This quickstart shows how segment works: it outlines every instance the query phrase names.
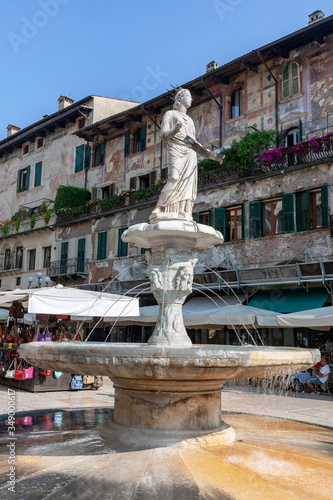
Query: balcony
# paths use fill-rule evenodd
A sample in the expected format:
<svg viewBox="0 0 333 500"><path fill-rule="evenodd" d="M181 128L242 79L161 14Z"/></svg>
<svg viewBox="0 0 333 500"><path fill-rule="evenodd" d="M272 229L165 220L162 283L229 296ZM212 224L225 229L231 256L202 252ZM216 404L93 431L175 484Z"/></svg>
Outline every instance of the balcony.
<svg viewBox="0 0 333 500"><path fill-rule="evenodd" d="M54 281L60 280L61 281L66 281L70 280L73 281L82 279L86 279L85 278L88 272L88 259L80 258L72 258L68 259L63 259L56 261L52 261L47 269L47 275Z"/></svg>

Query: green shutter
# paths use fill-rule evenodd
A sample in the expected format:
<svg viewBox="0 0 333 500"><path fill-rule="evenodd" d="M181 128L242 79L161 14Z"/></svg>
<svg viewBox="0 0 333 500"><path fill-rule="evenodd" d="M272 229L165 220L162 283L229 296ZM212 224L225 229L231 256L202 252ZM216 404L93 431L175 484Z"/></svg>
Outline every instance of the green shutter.
<svg viewBox="0 0 333 500"><path fill-rule="evenodd" d="M294 232L294 195L293 193L289 193L287 194L283 194L282 197L282 201L283 221L283 233L290 233Z"/></svg>
<svg viewBox="0 0 333 500"><path fill-rule="evenodd" d="M42 167L42 162L39 162L35 164L35 172L34 187L40 186L41 185Z"/></svg>
<svg viewBox="0 0 333 500"><path fill-rule="evenodd" d="M150 249L148 248L144 248L142 247L140 251L141 254L145 254L146 251Z"/></svg>
<svg viewBox="0 0 333 500"><path fill-rule="evenodd" d="M140 151L144 151L146 148L146 136L147 124L148 123L144 122L141 127L140 132Z"/></svg>
<svg viewBox="0 0 333 500"><path fill-rule="evenodd" d="M300 193L296 193L296 231L298 232L311 229L310 203L310 191L305 191Z"/></svg>
<svg viewBox="0 0 333 500"><path fill-rule="evenodd" d="M86 239L84 238L78 240L78 244L77 263L77 272L84 272L85 249L85 247Z"/></svg>
<svg viewBox="0 0 333 500"><path fill-rule="evenodd" d="M324 228L328 228L329 226L329 208L328 191L328 187L329 186L325 185L321 187L321 194L322 214L322 227Z"/></svg>
<svg viewBox="0 0 333 500"><path fill-rule="evenodd" d="M225 208L221 207L223 208L215 208L215 229L221 232L224 238L225 238L226 218L226 212Z"/></svg>
<svg viewBox="0 0 333 500"><path fill-rule="evenodd" d="M81 145L81 146L76 147L76 151L75 168L75 173L83 170L83 162L85 145Z"/></svg>
<svg viewBox="0 0 333 500"><path fill-rule="evenodd" d="M245 203L242 203L242 239L245 239L245 213L246 215L245 208Z"/></svg>
<svg viewBox="0 0 333 500"><path fill-rule="evenodd" d="M99 165L103 165L105 161L105 151L106 141L104 138L100 145L99 160Z"/></svg>
<svg viewBox="0 0 333 500"><path fill-rule="evenodd" d="M197 213L193 213L192 216L194 222L199 223L199 214L200 216L199 212L195 212Z"/></svg>
<svg viewBox="0 0 333 500"><path fill-rule="evenodd" d="M250 237L253 238L257 238L261 237L261 202L259 201L251 201L249 205L250 217Z"/></svg>
<svg viewBox="0 0 333 500"><path fill-rule="evenodd" d="M280 145L283 146L284 144L283 129L282 125L281 125L280 140Z"/></svg>
<svg viewBox="0 0 333 500"><path fill-rule="evenodd" d="M18 170L17 175L17 190L18 192L21 187L21 185L22 171L21 170Z"/></svg>
<svg viewBox="0 0 333 500"><path fill-rule="evenodd" d="M131 131L127 130L125 132L125 138L124 155L125 157L129 155L130 153L130 132Z"/></svg>
<svg viewBox="0 0 333 500"><path fill-rule="evenodd" d="M30 178L30 171L31 169L30 165L26 167L26 178L25 187L28 191L29 190Z"/></svg>
<svg viewBox="0 0 333 500"><path fill-rule="evenodd" d="M61 253L60 270L60 274L66 274L67 272L67 267L68 249L68 242L63 242L61 245Z"/></svg>
<svg viewBox="0 0 333 500"><path fill-rule="evenodd" d="M303 141L302 140L302 135L303 134L302 127L302 121L299 117L299 142Z"/></svg>
<svg viewBox="0 0 333 500"><path fill-rule="evenodd" d="M84 169L86 170L90 168L91 154L91 147L89 144L85 144L84 153Z"/></svg>
<svg viewBox="0 0 333 500"><path fill-rule="evenodd" d="M101 232L103 233L98 233L97 248L97 260L101 260L106 258L107 237L107 232Z"/></svg>
<svg viewBox="0 0 333 500"><path fill-rule="evenodd" d="M129 228L126 227L124 228L120 228L118 231L118 251L117 256L120 257L127 256L128 250L128 244L122 241L121 237L124 232Z"/></svg>

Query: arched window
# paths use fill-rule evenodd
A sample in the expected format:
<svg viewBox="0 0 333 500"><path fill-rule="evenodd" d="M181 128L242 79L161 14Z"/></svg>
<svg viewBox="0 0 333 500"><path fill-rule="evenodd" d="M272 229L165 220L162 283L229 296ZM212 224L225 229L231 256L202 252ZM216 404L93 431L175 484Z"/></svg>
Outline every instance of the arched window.
<svg viewBox="0 0 333 500"><path fill-rule="evenodd" d="M231 100L231 104L232 108L231 118L235 118L240 116L242 113L242 90L243 89L239 88L233 92Z"/></svg>
<svg viewBox="0 0 333 500"><path fill-rule="evenodd" d="M292 61L287 64L284 68L282 74L282 97L283 99L291 97L300 93L300 70L299 65L296 61Z"/></svg>

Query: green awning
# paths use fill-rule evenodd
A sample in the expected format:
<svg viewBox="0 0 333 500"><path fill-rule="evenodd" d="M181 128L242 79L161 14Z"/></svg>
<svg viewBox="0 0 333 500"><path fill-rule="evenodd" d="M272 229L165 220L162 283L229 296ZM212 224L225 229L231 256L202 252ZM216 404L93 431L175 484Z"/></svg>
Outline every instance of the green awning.
<svg viewBox="0 0 333 500"><path fill-rule="evenodd" d="M256 293L254 297L250 301L248 305L250 306L280 313L290 313L312 309L314 309L322 307L328 297L328 293L325 288L312 288L307 291L304 289L299 288L297 289L280 289L262 290Z"/></svg>

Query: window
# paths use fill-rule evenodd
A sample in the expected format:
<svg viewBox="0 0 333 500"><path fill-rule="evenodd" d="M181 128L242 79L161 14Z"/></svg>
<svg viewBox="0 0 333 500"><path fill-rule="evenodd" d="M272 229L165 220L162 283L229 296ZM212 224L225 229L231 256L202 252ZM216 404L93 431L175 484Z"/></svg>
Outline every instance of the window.
<svg viewBox="0 0 333 500"><path fill-rule="evenodd" d="M141 128L137 128L139 129L136 129L133 135L133 154L139 152L140 150L140 140Z"/></svg>
<svg viewBox="0 0 333 500"><path fill-rule="evenodd" d="M42 169L42 162L39 162L35 164L35 174L34 183L34 187L37 187L41 185Z"/></svg>
<svg viewBox="0 0 333 500"><path fill-rule="evenodd" d="M326 228L329 226L328 205L328 186L326 185L318 189L304 191L296 194L296 227L298 232L301 231L319 228Z"/></svg>
<svg viewBox="0 0 333 500"><path fill-rule="evenodd" d="M212 213L211 211L208 211L204 212L200 212L199 215L199 223L202 224L207 225L211 225L212 223Z"/></svg>
<svg viewBox="0 0 333 500"><path fill-rule="evenodd" d="M51 246L47 246L49 247L44 247L43 264L43 268L47 268L50 267L51 257Z"/></svg>
<svg viewBox="0 0 333 500"><path fill-rule="evenodd" d="M136 189L137 181L137 177L134 177L130 178L130 189Z"/></svg>
<svg viewBox="0 0 333 500"><path fill-rule="evenodd" d="M20 286L21 284L21 277L17 277L16 280L16 286Z"/></svg>
<svg viewBox="0 0 333 500"><path fill-rule="evenodd" d="M162 168L161 171L161 180L167 180L168 176L168 168L166 167L164 168Z"/></svg>
<svg viewBox="0 0 333 500"><path fill-rule="evenodd" d="M118 249L117 256L120 257L127 256L128 252L128 244L124 242L123 242L121 237L124 232L129 228L126 227L124 228L120 228L118 231Z"/></svg>
<svg viewBox="0 0 333 500"><path fill-rule="evenodd" d="M22 145L22 156L29 154L30 150L30 143L28 142Z"/></svg>
<svg viewBox="0 0 333 500"><path fill-rule="evenodd" d="M85 117L81 117L77 119L77 129L81 129L85 127L86 122L86 118Z"/></svg>
<svg viewBox="0 0 333 500"><path fill-rule="evenodd" d="M28 270L35 270L36 253L36 249L33 249L28 251Z"/></svg>
<svg viewBox="0 0 333 500"><path fill-rule="evenodd" d="M8 270L11 269L11 252L9 248L8 248L6 249L5 250L5 255L4 266L4 270Z"/></svg>
<svg viewBox="0 0 333 500"><path fill-rule="evenodd" d="M234 91L232 95L231 102L232 109L231 110L231 118L235 118L239 117L242 113L242 89L240 88Z"/></svg>
<svg viewBox="0 0 333 500"><path fill-rule="evenodd" d="M24 191L29 189L30 177L30 169L31 169L30 165L25 168L18 170L17 177L17 192L19 192Z"/></svg>
<svg viewBox="0 0 333 500"><path fill-rule="evenodd" d="M234 207L226 208L223 207L215 209L215 229L221 232L226 242L231 241L237 241L245 238L245 205L243 205Z"/></svg>
<svg viewBox="0 0 333 500"><path fill-rule="evenodd" d="M114 195L114 184L110 184L110 185L105 186L101 188L101 198L104 200L109 198Z"/></svg>
<svg viewBox="0 0 333 500"><path fill-rule="evenodd" d="M105 138L101 143L96 146L94 152L94 164L95 168L97 166L103 165L105 161L105 147L106 143Z"/></svg>
<svg viewBox="0 0 333 500"><path fill-rule="evenodd" d="M85 270L85 265L84 267L85 259L85 242L86 242L85 238L83 238L78 240L78 244L77 261L77 272L83 273Z"/></svg>
<svg viewBox="0 0 333 500"><path fill-rule="evenodd" d="M90 167L91 148L89 144L84 144L77 147L76 148L75 169L75 173L84 170L89 169Z"/></svg>
<svg viewBox="0 0 333 500"><path fill-rule="evenodd" d="M35 140L35 149L37 150L43 148L44 144L44 138L42 137L37 137Z"/></svg>
<svg viewBox="0 0 333 500"><path fill-rule="evenodd" d="M281 199L271 200L262 202L262 236L265 236L283 233L283 218L282 201L282 197Z"/></svg>
<svg viewBox="0 0 333 500"><path fill-rule="evenodd" d="M284 99L292 97L300 93L300 71L299 64L294 61L287 63L282 72L282 98Z"/></svg>
<svg viewBox="0 0 333 500"><path fill-rule="evenodd" d="M97 260L99 260L106 259L107 249L107 232L105 231L106 232L98 233L97 238Z"/></svg>
<svg viewBox="0 0 333 500"><path fill-rule="evenodd" d="M17 247L16 253L15 268L18 269L22 269L23 267L23 247Z"/></svg>
<svg viewBox="0 0 333 500"><path fill-rule="evenodd" d="M132 152L133 154L137 153L146 149L146 134L147 126L146 122L144 123L143 123L141 127L136 129L133 135ZM128 156L130 153L130 132L128 129L125 133L125 143L124 156Z"/></svg>
<svg viewBox="0 0 333 500"><path fill-rule="evenodd" d="M68 249L68 242L62 242L61 247L60 266L60 274L67 274L67 269Z"/></svg>

